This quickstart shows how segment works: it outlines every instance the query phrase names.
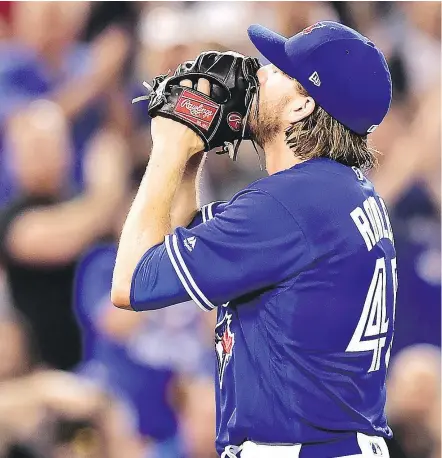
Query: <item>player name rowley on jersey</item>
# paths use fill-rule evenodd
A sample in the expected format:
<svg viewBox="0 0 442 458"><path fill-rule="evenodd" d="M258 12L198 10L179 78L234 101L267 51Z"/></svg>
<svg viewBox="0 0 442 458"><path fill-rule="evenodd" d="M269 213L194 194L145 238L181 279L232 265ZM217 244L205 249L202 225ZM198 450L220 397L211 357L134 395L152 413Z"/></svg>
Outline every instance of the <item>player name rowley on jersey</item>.
<svg viewBox="0 0 442 458"><path fill-rule="evenodd" d="M394 244L392 229L385 204L381 198L379 198L380 206L374 197L370 196L364 201L362 207L356 207L350 214L350 215L364 240L369 251L383 238L387 238Z"/></svg>

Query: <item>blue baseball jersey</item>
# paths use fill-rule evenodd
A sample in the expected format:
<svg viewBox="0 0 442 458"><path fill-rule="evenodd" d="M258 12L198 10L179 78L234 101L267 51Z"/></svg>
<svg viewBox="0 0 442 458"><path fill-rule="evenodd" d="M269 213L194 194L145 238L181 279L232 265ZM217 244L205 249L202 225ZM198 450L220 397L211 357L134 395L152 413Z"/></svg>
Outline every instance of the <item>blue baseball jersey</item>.
<svg viewBox="0 0 442 458"><path fill-rule="evenodd" d="M386 389L385 383L393 336L397 284L395 251L392 231L385 204L359 169L348 167L329 159L321 158L307 161L254 182L227 202L205 207L196 222L187 228L179 227L161 243L145 253L134 272L131 289L131 305L136 310L148 310L167 306L190 297L204 310L218 309L214 343L218 367L216 382L217 419L216 444L219 454L229 445L238 445L247 440L267 444L305 444L335 441L357 432L375 436L391 437L385 414Z"/></svg>

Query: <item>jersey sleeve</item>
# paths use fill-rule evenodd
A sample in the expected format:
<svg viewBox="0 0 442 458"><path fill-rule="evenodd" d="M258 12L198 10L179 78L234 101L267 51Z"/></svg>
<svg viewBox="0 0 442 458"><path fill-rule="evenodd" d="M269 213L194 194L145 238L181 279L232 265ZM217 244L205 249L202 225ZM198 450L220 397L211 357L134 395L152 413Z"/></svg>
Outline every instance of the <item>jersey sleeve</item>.
<svg viewBox="0 0 442 458"><path fill-rule="evenodd" d="M167 255L165 244L164 243L151 248L146 252L138 264L132 278L130 300L131 306L136 311L149 310L153 310L188 301L194 298L187 291L178 277ZM202 207L187 228L190 230L213 219L215 215L224 209L226 202L221 201L217 202L213 202Z"/></svg>
<svg viewBox="0 0 442 458"><path fill-rule="evenodd" d="M223 201L216 201L203 206L198 213L197 213L188 227L190 229L195 227L202 223L210 220L218 213L222 212L227 202Z"/></svg>
<svg viewBox="0 0 442 458"><path fill-rule="evenodd" d="M262 190L250 189L239 194L210 219L203 224L186 228L179 227L171 234L167 236L164 243L151 249L149 255L152 261L138 266L133 278L131 298L135 305L135 309L143 308L143 300L149 302L152 291L161 289L166 298L154 293L154 300L176 303L179 296L184 292L204 310L209 311L217 306L247 294L278 283L285 279L295 275L312 261L310 252L305 236L291 213L278 200Z"/></svg>

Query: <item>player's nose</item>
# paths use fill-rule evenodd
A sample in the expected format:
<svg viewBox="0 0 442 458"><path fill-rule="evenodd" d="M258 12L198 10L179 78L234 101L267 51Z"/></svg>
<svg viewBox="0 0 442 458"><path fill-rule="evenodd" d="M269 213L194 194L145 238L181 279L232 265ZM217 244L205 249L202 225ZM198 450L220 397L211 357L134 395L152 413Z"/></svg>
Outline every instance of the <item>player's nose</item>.
<svg viewBox="0 0 442 458"><path fill-rule="evenodd" d="M260 85L262 85L267 81L269 73L269 69L271 65L264 65L266 66L262 66L257 72L257 74L258 80Z"/></svg>

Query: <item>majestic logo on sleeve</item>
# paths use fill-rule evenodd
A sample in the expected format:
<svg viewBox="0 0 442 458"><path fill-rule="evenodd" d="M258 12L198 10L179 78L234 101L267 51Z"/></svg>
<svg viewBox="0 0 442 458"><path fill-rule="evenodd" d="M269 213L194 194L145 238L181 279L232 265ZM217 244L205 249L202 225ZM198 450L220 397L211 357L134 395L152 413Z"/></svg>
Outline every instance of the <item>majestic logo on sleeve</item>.
<svg viewBox="0 0 442 458"><path fill-rule="evenodd" d="M232 357L235 340L235 336L233 332L231 332L230 326L232 319L232 314L226 313L221 321L215 326L215 347L218 364L218 372L221 389L222 388L224 373L227 366Z"/></svg>
<svg viewBox="0 0 442 458"><path fill-rule="evenodd" d="M184 240L184 244L188 251L192 252L196 244L196 237L194 236L190 236L192 237L189 237Z"/></svg>

